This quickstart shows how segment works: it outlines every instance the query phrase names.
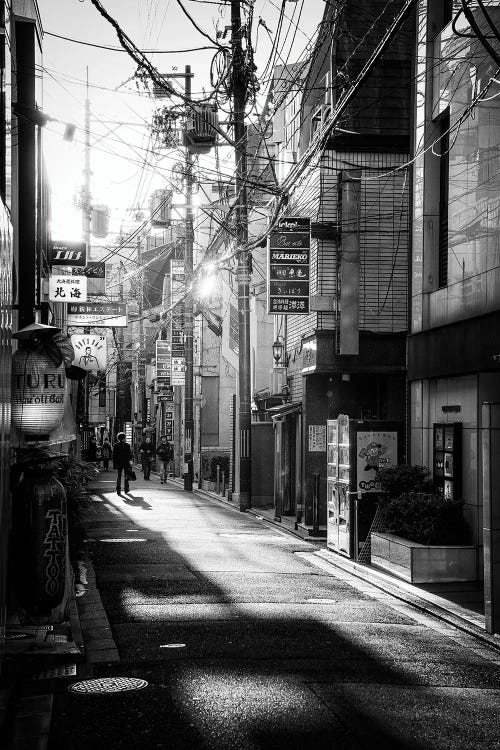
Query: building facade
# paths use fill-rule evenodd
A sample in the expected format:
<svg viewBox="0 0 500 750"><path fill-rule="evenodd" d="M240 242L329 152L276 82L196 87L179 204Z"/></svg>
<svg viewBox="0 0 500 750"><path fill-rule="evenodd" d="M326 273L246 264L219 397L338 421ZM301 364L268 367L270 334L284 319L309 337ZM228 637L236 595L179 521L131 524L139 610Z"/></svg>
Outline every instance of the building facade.
<svg viewBox="0 0 500 750"><path fill-rule="evenodd" d="M477 545L479 578L484 576L486 628L497 633L500 626L500 528L498 450L500 407L500 244L499 211L500 93L497 75L500 48L480 8L473 7L470 20L460 13L460 3L444 3L431 0L419 3L417 65L412 271L411 276L411 319L408 346L408 375L410 387L411 462L429 466L435 477L443 474L436 451L439 446L441 425L450 429L456 424L461 435L461 450L454 455L454 466L445 467L444 489L451 492L451 482L446 480L447 471L459 478L465 513L473 543ZM500 18L498 3L487 3L490 17L498 25ZM490 51L484 46L487 35Z"/></svg>
<svg viewBox="0 0 500 750"><path fill-rule="evenodd" d="M309 217L311 222L310 314L277 316L277 329L286 341L285 362L291 401L270 410L276 429L275 499L277 515L295 520L304 534L312 533L315 475L319 475L319 522L324 531L326 523L326 420L343 413L354 419L404 421L406 409L406 352L410 190L410 88L413 35L412 16L397 31L382 58L378 59L322 150L290 188L285 216ZM384 11L378 2L366 2L360 15L358 3L332 3L326 8L314 51L306 63L277 69L274 89L272 141L276 150L276 172L283 181L312 145L317 131L328 121L346 89L354 82L393 20L396 8Z"/></svg>

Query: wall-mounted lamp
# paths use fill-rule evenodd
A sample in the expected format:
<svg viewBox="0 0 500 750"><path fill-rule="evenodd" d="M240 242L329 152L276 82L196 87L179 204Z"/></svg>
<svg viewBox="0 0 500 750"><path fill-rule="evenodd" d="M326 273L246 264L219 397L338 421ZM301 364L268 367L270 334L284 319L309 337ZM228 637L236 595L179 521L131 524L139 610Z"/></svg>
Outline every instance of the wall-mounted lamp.
<svg viewBox="0 0 500 750"><path fill-rule="evenodd" d="M278 335L272 346L273 356L276 365L280 365L286 367L288 364L288 357L285 349L285 345L284 341L282 337Z"/></svg>

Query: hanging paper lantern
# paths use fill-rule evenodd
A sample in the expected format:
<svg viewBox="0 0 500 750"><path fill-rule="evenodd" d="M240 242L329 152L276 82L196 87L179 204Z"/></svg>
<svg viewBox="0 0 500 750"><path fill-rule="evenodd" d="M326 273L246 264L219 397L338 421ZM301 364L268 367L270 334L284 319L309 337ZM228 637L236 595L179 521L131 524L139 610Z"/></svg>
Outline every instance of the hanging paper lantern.
<svg viewBox="0 0 500 750"><path fill-rule="evenodd" d="M41 436L46 435L59 426L63 419L66 388L66 379L64 363L56 365L51 357L43 350L24 350L19 350L13 355L12 368L12 423L25 434Z"/></svg>

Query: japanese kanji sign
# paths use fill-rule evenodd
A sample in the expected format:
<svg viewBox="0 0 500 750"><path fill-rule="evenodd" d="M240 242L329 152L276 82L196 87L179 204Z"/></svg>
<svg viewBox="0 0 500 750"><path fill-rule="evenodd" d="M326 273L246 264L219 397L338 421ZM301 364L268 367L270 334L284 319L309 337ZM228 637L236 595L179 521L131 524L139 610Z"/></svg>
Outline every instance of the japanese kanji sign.
<svg viewBox="0 0 500 750"><path fill-rule="evenodd" d="M69 326L102 327L127 327L127 310L126 303L116 302L110 303L89 303L77 304L69 303L67 313L67 321Z"/></svg>
<svg viewBox="0 0 500 750"><path fill-rule="evenodd" d="M83 267L79 268L77 267L73 267L72 270L73 275L83 275L88 278L101 279L105 279L106 276L105 271L105 262L98 262L90 261Z"/></svg>
<svg viewBox="0 0 500 750"><path fill-rule="evenodd" d="M270 234L269 243L268 286L268 312L272 314L309 314L310 278L310 218L286 217L278 222L276 229Z"/></svg>
<svg viewBox="0 0 500 750"><path fill-rule="evenodd" d="M87 302L87 276L77 276L61 274L51 274L49 277L49 300L56 302Z"/></svg>

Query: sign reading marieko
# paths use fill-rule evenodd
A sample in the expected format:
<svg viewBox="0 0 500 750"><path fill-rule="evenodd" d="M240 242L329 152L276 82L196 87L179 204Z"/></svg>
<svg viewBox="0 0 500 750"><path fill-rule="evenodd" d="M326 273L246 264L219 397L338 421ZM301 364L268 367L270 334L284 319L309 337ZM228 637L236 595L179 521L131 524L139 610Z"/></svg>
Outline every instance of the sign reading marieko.
<svg viewBox="0 0 500 750"><path fill-rule="evenodd" d="M268 246L268 313L275 314L309 314L310 280L310 219L299 217L286 217L278 221L276 228L270 234Z"/></svg>
<svg viewBox="0 0 500 750"><path fill-rule="evenodd" d="M58 266L71 266L86 267L87 246L85 242L79 241L60 241L52 240L49 247L49 264L51 267Z"/></svg>
<svg viewBox="0 0 500 750"><path fill-rule="evenodd" d="M88 302L81 304L69 303L67 310L67 325L72 326L97 327L127 327L127 308L126 303L118 302L103 303L95 302Z"/></svg>
<svg viewBox="0 0 500 750"><path fill-rule="evenodd" d="M60 302L78 301L83 302L87 302L87 277L79 275L69 275L62 273L53 273L49 275L49 301Z"/></svg>

